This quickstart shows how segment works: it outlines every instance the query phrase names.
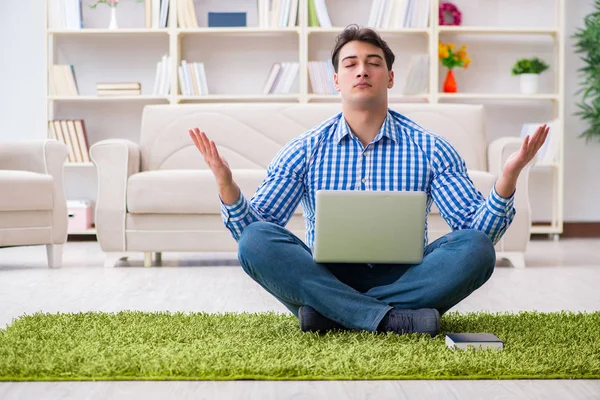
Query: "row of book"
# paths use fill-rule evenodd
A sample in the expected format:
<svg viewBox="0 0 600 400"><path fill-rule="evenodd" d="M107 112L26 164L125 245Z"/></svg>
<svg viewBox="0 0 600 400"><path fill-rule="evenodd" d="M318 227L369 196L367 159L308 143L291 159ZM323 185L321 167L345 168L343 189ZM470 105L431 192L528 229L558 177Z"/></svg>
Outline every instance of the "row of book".
<svg viewBox="0 0 600 400"><path fill-rule="evenodd" d="M331 62L329 61L308 61L308 66L309 78L313 94L335 94L337 93L334 82L333 77L335 71Z"/></svg>
<svg viewBox="0 0 600 400"><path fill-rule="evenodd" d="M299 62L281 62L279 63L274 63L271 68L264 86L263 89L263 95L276 93L281 94L290 93L292 85L299 71Z"/></svg>
<svg viewBox="0 0 600 400"><path fill-rule="evenodd" d="M73 65L56 64L49 67L49 84L52 95L57 96L77 96L79 93L75 77Z"/></svg>
<svg viewBox="0 0 600 400"><path fill-rule="evenodd" d="M73 163L84 163L91 162L89 155L89 145L85 125L83 120L52 120L48 122L49 124L49 134L50 138L63 143L68 147L68 162Z"/></svg>
<svg viewBox="0 0 600 400"><path fill-rule="evenodd" d="M82 3L85 4L82 0L48 0L48 25L50 29L84 29L82 9ZM145 28L163 28L167 27L168 16L169 12L169 0L144 0L145 24ZM192 2L193 8L193 0L182 0Z"/></svg>
<svg viewBox="0 0 600 400"><path fill-rule="evenodd" d="M276 27L278 28L293 27L297 26L298 9L299 5L299 0L258 0L258 24L260 28L271 28Z"/></svg>
<svg viewBox="0 0 600 400"><path fill-rule="evenodd" d="M202 62L196 62L190 63L182 59L181 64L178 68L178 72L180 88L181 93L185 96L192 96L209 95L206 76L204 65Z"/></svg>
<svg viewBox="0 0 600 400"><path fill-rule="evenodd" d="M308 17L309 27L316 27L331 28L332 24L330 19L325 0L308 0Z"/></svg>
<svg viewBox="0 0 600 400"><path fill-rule="evenodd" d="M165 96L169 94L171 85L170 83L171 71L171 56L165 54L157 64L154 85L152 94L156 96Z"/></svg>
<svg viewBox="0 0 600 400"><path fill-rule="evenodd" d="M375 28L391 29L404 28L424 28L428 27L428 23L430 11L430 0L373 0L368 22L368 26Z"/></svg>

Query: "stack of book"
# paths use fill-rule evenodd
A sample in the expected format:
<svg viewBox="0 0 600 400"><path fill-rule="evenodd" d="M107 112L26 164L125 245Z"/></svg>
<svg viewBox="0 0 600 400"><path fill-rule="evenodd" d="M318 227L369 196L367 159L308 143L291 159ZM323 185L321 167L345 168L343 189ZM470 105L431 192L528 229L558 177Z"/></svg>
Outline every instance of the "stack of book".
<svg viewBox="0 0 600 400"><path fill-rule="evenodd" d="M330 61L308 61L309 76L313 94L337 94L335 87L333 78L334 72L333 66Z"/></svg>
<svg viewBox="0 0 600 400"><path fill-rule="evenodd" d="M84 122L83 120L53 120L49 122L49 134L51 138L65 144L68 148L68 163L87 163L91 162L89 155L89 146L86 132Z"/></svg>
<svg viewBox="0 0 600 400"><path fill-rule="evenodd" d="M373 0L368 23L367 26L375 28L391 29L404 28L424 28L428 27L429 14L430 8L430 0Z"/></svg>
<svg viewBox="0 0 600 400"><path fill-rule="evenodd" d="M258 0L258 4L259 28L280 28L293 27L297 26L297 21L299 0Z"/></svg>
<svg viewBox="0 0 600 400"><path fill-rule="evenodd" d="M76 96L79 94L74 74L74 67L71 65L51 65L49 73L50 88L53 96Z"/></svg>
<svg viewBox="0 0 600 400"><path fill-rule="evenodd" d="M208 95L208 91L206 75L204 65L202 62L197 62L189 63L185 60L182 60L178 70L180 89L183 96L193 96Z"/></svg>
<svg viewBox="0 0 600 400"><path fill-rule="evenodd" d="M100 82L96 84L97 96L124 96L141 95L141 84L138 82Z"/></svg>
<svg viewBox="0 0 600 400"><path fill-rule="evenodd" d="M274 63L271 68L263 89L263 93L264 95L276 93L280 94L289 93L299 70L299 62L282 62L280 63Z"/></svg>

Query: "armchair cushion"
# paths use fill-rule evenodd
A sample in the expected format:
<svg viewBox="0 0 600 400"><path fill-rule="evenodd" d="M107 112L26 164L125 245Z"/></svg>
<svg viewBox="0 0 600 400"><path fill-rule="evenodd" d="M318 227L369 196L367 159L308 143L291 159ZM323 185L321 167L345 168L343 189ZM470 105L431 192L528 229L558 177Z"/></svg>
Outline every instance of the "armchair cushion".
<svg viewBox="0 0 600 400"><path fill-rule="evenodd" d="M0 197L0 211L29 211L52 210L54 205L53 192L54 181L52 176L28 171L6 170L0 170Z"/></svg>

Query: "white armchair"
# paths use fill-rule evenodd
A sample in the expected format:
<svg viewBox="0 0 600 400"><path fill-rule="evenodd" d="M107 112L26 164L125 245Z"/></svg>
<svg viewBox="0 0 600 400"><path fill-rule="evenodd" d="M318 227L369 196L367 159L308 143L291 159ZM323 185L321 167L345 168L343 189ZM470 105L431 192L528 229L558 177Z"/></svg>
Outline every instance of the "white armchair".
<svg viewBox="0 0 600 400"><path fill-rule="evenodd" d="M206 131L230 164L235 179L246 197L250 198L264 178L267 165L285 143L340 111L341 104L230 103L212 104L156 105L145 107L142 118L142 129L139 143L116 139L97 142L90 151L98 172L98 198L96 210L96 226L100 245L107 255L106 266L114 266L117 259L128 257L134 252L145 252L145 265L151 265L153 251L159 258L162 251L236 252L237 244L223 225L215 180L188 135L188 129L197 126ZM403 114L430 130L447 138L463 157L476 188L485 196L489 194L508 155L522 144L518 137L501 138L488 146L485 130L483 106L446 104L392 104L390 108ZM499 257L509 258L514 266L524 267L524 253L529 239L530 219L527 168L519 179L515 204L517 211L514 221L496 247ZM429 240L433 241L451 230L434 205L428 217ZM286 227L304 240L304 223L299 206Z"/></svg>
<svg viewBox="0 0 600 400"><path fill-rule="evenodd" d="M59 267L62 263L63 245L66 241L67 235L68 215L63 186L63 166L68 154L67 146L54 140L33 140L20 142L0 142L0 246L46 245L49 267Z"/></svg>

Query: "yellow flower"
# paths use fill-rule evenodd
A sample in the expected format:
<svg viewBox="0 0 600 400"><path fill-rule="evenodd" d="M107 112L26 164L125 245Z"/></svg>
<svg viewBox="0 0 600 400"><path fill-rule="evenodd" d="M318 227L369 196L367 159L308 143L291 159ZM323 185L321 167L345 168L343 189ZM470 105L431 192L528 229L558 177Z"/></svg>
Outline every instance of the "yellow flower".
<svg viewBox="0 0 600 400"><path fill-rule="evenodd" d="M449 43L448 46L454 53L455 47L455 45L451 43Z"/></svg>
<svg viewBox="0 0 600 400"><path fill-rule="evenodd" d="M449 57L449 53L447 49L441 49L439 52L439 56L441 59L445 59L445 58Z"/></svg>
<svg viewBox="0 0 600 400"><path fill-rule="evenodd" d="M467 52L463 50L459 50L457 53L459 59L464 61L468 56L468 54Z"/></svg>
<svg viewBox="0 0 600 400"><path fill-rule="evenodd" d="M469 64L470 66L471 61L471 59L467 58L466 58L463 60L464 64L464 68L468 68Z"/></svg>

